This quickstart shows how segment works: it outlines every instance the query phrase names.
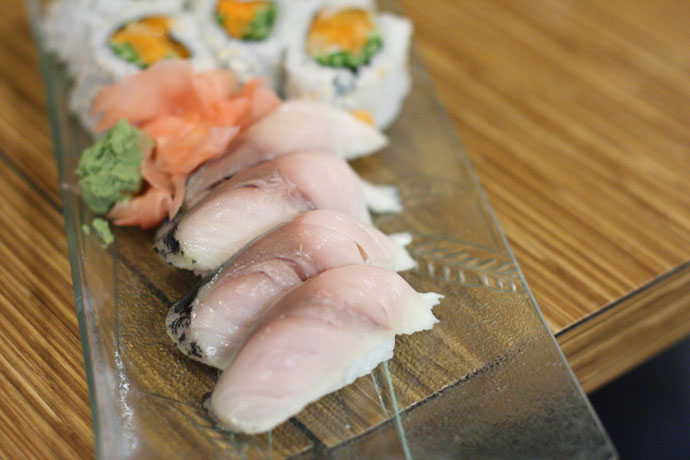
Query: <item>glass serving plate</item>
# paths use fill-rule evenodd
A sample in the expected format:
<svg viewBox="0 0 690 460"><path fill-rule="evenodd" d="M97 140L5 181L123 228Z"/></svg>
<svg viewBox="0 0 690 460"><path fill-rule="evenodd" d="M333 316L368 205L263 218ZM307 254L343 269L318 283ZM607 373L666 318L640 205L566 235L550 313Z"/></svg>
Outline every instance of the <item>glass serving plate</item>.
<svg viewBox="0 0 690 460"><path fill-rule="evenodd" d="M434 312L441 321L430 331L397 337L394 358L345 388L324 397L269 433L251 437L217 429L199 404L217 380L217 371L184 357L166 335L164 321L169 305L196 282L192 275L166 265L151 249L152 233L130 228L115 229L116 241L105 251L96 237L80 231L93 217L80 199L75 171L79 153L92 140L66 108L70 82L63 67L43 51L40 35L40 12L47 2L27 1L41 54L60 178L75 297L91 401L98 458L216 458L235 459L332 458L411 459L506 458L615 458L615 451L545 324L452 127L438 103L431 84L416 54L412 59L414 85L399 119L387 132L392 144L383 152L354 162L355 169L369 182L398 185L404 206L403 213L376 216L376 226L386 233L409 231L415 236L408 249L420 267L402 274L417 291L436 291L446 296Z"/></svg>

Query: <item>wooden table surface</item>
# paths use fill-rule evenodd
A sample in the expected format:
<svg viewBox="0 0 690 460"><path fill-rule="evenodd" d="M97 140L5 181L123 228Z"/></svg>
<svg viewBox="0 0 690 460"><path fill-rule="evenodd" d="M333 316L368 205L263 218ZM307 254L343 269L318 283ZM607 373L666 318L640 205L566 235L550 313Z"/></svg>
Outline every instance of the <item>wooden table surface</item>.
<svg viewBox="0 0 690 460"><path fill-rule="evenodd" d="M425 2L403 0L404 11L415 21L417 46L429 68L442 101L447 108L544 315L584 388L591 391L690 333L690 104L690 3L683 0L482 1L460 0ZM0 388L0 458L88 458L94 454L90 414L53 151L38 60L21 0L8 0L0 17L0 212Z"/></svg>

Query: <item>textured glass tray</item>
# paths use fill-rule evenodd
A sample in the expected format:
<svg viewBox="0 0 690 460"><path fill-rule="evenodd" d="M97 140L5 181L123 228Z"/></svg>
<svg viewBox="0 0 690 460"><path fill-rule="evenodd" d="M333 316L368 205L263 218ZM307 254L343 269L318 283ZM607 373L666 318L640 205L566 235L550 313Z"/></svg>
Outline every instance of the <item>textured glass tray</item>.
<svg viewBox="0 0 690 460"><path fill-rule="evenodd" d="M192 275L169 267L151 250L152 232L117 228L115 244L103 251L96 237L83 234L80 227L93 218L80 200L74 171L80 150L91 140L65 106L70 83L62 67L42 51L42 59L60 177L75 296L89 386L97 452L99 458L218 458L239 459L326 458L416 459L499 458L615 458L615 452L549 332L455 134L436 98L418 57L412 59L414 86L400 118L388 132L392 144L386 151L353 164L366 180L399 186L405 209L402 214L379 216L375 224L385 232L411 231L415 237L409 249L420 268L403 275L417 290L442 292L446 297L434 311L440 322L430 331L397 338L394 358L345 388L321 399L270 433L251 437L217 430L198 404L212 388L218 372L182 356L165 334L164 321L168 306L196 281ZM27 1L37 38L39 37L38 2Z"/></svg>

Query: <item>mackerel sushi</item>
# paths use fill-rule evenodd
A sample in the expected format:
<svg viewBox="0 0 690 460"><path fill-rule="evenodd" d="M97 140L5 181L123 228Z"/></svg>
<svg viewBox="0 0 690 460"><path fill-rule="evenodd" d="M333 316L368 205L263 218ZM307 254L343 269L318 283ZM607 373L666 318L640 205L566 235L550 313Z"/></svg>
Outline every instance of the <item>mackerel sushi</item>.
<svg viewBox="0 0 690 460"><path fill-rule="evenodd" d="M214 186L250 166L284 155L301 151L319 151L334 154L347 160L372 153L387 145L387 138L373 127L344 111L336 109L324 103L302 100L291 100L283 103L273 112L244 131L223 156L207 163L189 177L186 187L185 200L185 208L189 208L203 197Z"/></svg>
<svg viewBox="0 0 690 460"><path fill-rule="evenodd" d="M302 29L299 36L289 44L286 59L286 93L288 97L320 100L350 111L372 121L379 127L384 128L391 124L400 110L402 102L410 87L408 56L412 25L408 19L385 13L376 13L371 2L364 0L325 0L320 2L307 21L301 25Z"/></svg>
<svg viewBox="0 0 690 460"><path fill-rule="evenodd" d="M348 265L367 264L397 271L411 269L416 265L403 246L411 240L411 234L385 235L373 227L362 224L344 214L328 210L313 210L307 212L256 241L230 260L204 284L197 287L174 304L170 309L166 322L169 335L181 351L192 358L223 370L252 329L275 300L302 282L326 270Z"/></svg>
<svg viewBox="0 0 690 460"><path fill-rule="evenodd" d="M217 186L187 212L177 216L176 220L160 229L153 249L172 265L202 273L213 271L255 238L311 209L328 209L341 212L363 224L372 225L369 209L375 212L398 212L401 208L395 187L373 186L360 179L345 161L332 154L313 152L301 152L283 156L247 169Z"/></svg>
<svg viewBox="0 0 690 460"><path fill-rule="evenodd" d="M275 301L223 373L206 404L212 415L223 425L231 430L252 434L270 430L297 413L308 404L351 383L356 379L371 372L379 363L392 358L396 335L408 334L431 329L437 321L431 310L443 296L432 292L418 293L398 274L385 269L363 265L352 265L325 271L308 280Z"/></svg>

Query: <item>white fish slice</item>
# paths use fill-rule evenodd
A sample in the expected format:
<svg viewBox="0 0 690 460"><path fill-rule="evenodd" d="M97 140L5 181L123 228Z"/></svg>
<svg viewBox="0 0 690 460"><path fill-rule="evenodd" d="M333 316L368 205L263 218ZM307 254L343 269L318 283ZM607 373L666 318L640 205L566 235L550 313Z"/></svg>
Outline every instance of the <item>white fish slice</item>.
<svg viewBox="0 0 690 460"><path fill-rule="evenodd" d="M208 403L211 413L230 429L251 434L268 431L297 413L308 404L352 382L357 378L368 373L381 362L393 356L395 334L409 334L430 328L438 321L430 310L442 297L437 294L419 295L396 273L380 268L363 265L356 265L326 271L305 282L278 300L254 331L219 380Z"/></svg>
<svg viewBox="0 0 690 460"><path fill-rule="evenodd" d="M280 157L248 169L218 186L194 207L170 225L165 226L154 245L154 249L170 263L178 267L204 273L214 270L256 237L310 209L329 209L339 211L365 224L372 224L367 208L369 204L362 181L344 160L330 154L311 152L303 152Z"/></svg>
<svg viewBox="0 0 690 460"><path fill-rule="evenodd" d="M329 269L356 264L368 264L398 271L414 268L415 263L399 241L409 244L409 234L398 234L390 238L373 227L366 226L339 212L327 210L309 211L254 242L229 262L208 282L195 288L192 294L186 295L171 307L166 322L168 333L181 351L192 358L221 369L227 367L235 351L274 301L288 290L305 280Z"/></svg>
<svg viewBox="0 0 690 460"><path fill-rule="evenodd" d="M185 198L185 208L189 208L197 202L214 186L250 166L287 154L303 151L317 151L334 154L347 160L372 153L384 147L388 142L386 137L375 128L363 122L347 112L319 102L294 100L285 102L272 113L248 128L223 156L204 165L188 179Z"/></svg>

